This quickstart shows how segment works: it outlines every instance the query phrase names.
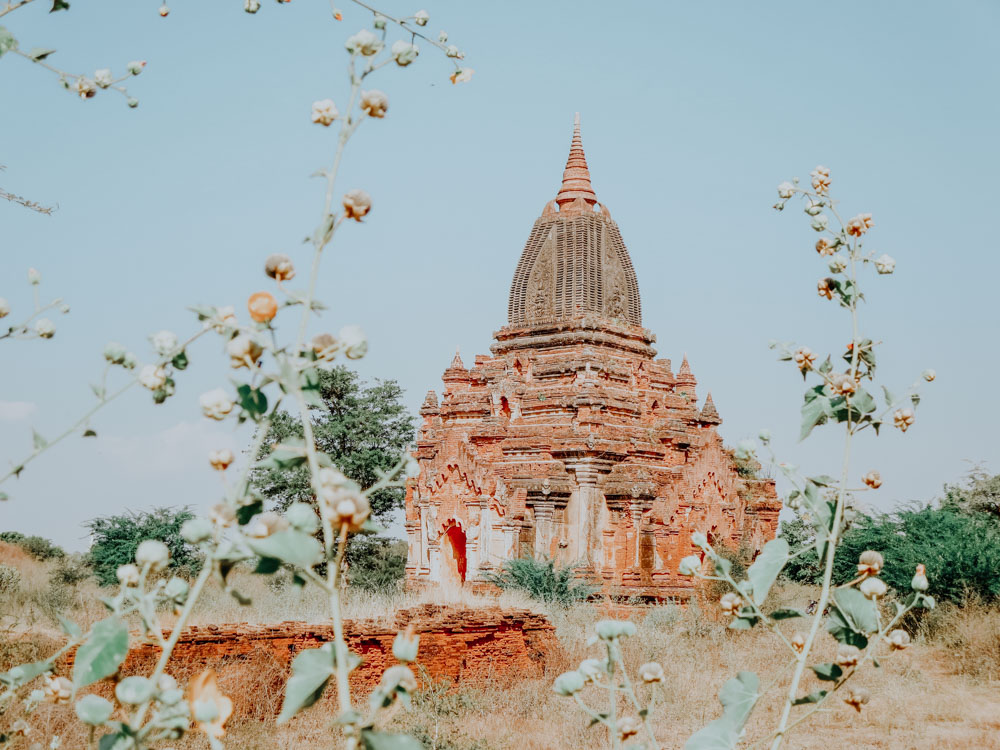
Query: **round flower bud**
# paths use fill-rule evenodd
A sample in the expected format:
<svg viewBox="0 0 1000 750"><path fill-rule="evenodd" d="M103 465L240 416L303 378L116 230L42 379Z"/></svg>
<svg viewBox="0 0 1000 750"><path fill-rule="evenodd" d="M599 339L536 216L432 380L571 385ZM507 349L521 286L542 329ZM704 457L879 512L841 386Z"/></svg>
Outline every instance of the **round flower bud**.
<svg viewBox="0 0 1000 750"><path fill-rule="evenodd" d="M105 347L103 353L104 358L110 363L119 365L124 363L126 354L126 348L117 342L109 342Z"/></svg>
<svg viewBox="0 0 1000 750"><path fill-rule="evenodd" d="M141 61L131 61L127 64L126 68L129 73L134 76L139 75L147 64L145 60Z"/></svg>
<svg viewBox="0 0 1000 750"><path fill-rule="evenodd" d="M793 359L801 371L805 371L812 368L818 356L809 348L804 346L797 349L793 354Z"/></svg>
<svg viewBox="0 0 1000 750"><path fill-rule="evenodd" d="M724 614L731 615L736 615L742 605L742 599L740 595L734 592L728 592L720 598L720 606Z"/></svg>
<svg viewBox="0 0 1000 750"><path fill-rule="evenodd" d="M46 318L42 318L35 322L34 329L36 334L43 339L49 339L53 337L56 331L56 327L52 321Z"/></svg>
<svg viewBox="0 0 1000 750"><path fill-rule="evenodd" d="M771 440L771 434L769 430L765 428L760 430L758 434L758 438L764 445L768 444Z"/></svg>
<svg viewBox="0 0 1000 750"><path fill-rule="evenodd" d="M818 253L825 256L834 254L835 250L834 245L826 237L822 237L815 243L815 248Z"/></svg>
<svg viewBox="0 0 1000 750"><path fill-rule="evenodd" d="M348 38L345 44L345 48L353 55L358 54L369 57L376 55L381 51L384 45L381 39L372 32L367 29L363 29Z"/></svg>
<svg viewBox="0 0 1000 750"><path fill-rule="evenodd" d="M464 59L464 54L454 45L449 45L445 51L447 57L455 59Z"/></svg>
<svg viewBox="0 0 1000 750"><path fill-rule="evenodd" d="M443 31L439 31L438 38L438 43L445 44L448 40L448 36L447 32L442 30Z"/></svg>
<svg viewBox="0 0 1000 750"><path fill-rule="evenodd" d="M259 0L245 0L244 5L244 9L246 13L251 14L256 14L259 10L261 5Z"/></svg>
<svg viewBox="0 0 1000 750"><path fill-rule="evenodd" d="M44 681L43 692L46 699L58 704L68 703L73 695L74 689L73 683L67 678L60 676L46 676Z"/></svg>
<svg viewBox="0 0 1000 750"><path fill-rule="evenodd" d="M636 717L628 716L618 720L617 727L619 735L622 739L626 739L639 733L642 726L641 720Z"/></svg>
<svg viewBox="0 0 1000 750"><path fill-rule="evenodd" d="M414 692L417 688L417 684L415 676L410 667L402 665L397 665L387 668L381 677L380 686L386 693L401 689L407 692Z"/></svg>
<svg viewBox="0 0 1000 750"><path fill-rule="evenodd" d="M701 558L695 554L684 558L680 561L679 568L679 574L687 576L693 576L701 569L702 563Z"/></svg>
<svg viewBox="0 0 1000 750"><path fill-rule="evenodd" d="M851 706L860 712L862 706L870 701L871 696L870 692L866 689L858 687L848 686L844 699L845 703Z"/></svg>
<svg viewBox="0 0 1000 750"><path fill-rule="evenodd" d="M778 185L777 189L779 197L786 200L790 198L794 195L795 187L792 183L785 181Z"/></svg>
<svg viewBox="0 0 1000 750"><path fill-rule="evenodd" d="M253 294L249 297L247 306L251 317L255 322L265 323L269 322L275 317L278 307L277 302L273 295L266 291L262 291Z"/></svg>
<svg viewBox="0 0 1000 750"><path fill-rule="evenodd" d="M126 102L128 107L133 109L138 107L139 103L137 99L133 97L129 97Z"/></svg>
<svg viewBox="0 0 1000 750"><path fill-rule="evenodd" d="M414 14L414 22L419 26L426 26L429 20L429 15L426 10L421 10Z"/></svg>
<svg viewBox="0 0 1000 750"><path fill-rule="evenodd" d="M908 647L911 643L911 637L907 631L900 629L895 629L888 634L888 641L892 650L902 650Z"/></svg>
<svg viewBox="0 0 1000 750"><path fill-rule="evenodd" d="M41 275L39 271L32 267L28 269L27 276L29 284L36 286L40 284L41 280Z"/></svg>
<svg viewBox="0 0 1000 750"><path fill-rule="evenodd" d="M113 712L114 708L110 701L100 696L89 694L81 698L74 707L77 717L86 724L94 727L101 726L110 718Z"/></svg>
<svg viewBox="0 0 1000 750"><path fill-rule="evenodd" d="M372 198L366 191L359 189L355 189L347 192L343 197L342 202L346 218L352 218L360 222L362 218L368 214L371 208Z"/></svg>
<svg viewBox="0 0 1000 750"><path fill-rule="evenodd" d="M810 225L815 231L820 232L826 230L829 220L825 214L821 213L813 217Z"/></svg>
<svg viewBox="0 0 1000 750"><path fill-rule="evenodd" d="M235 314L233 306L222 306L216 308L212 317L205 321L205 327L212 327L217 333L224 334L229 332L233 329L237 328L239 324Z"/></svg>
<svg viewBox="0 0 1000 750"><path fill-rule="evenodd" d="M922 376L925 381L929 382L933 382L936 378L936 372L932 369L928 369L923 371Z"/></svg>
<svg viewBox="0 0 1000 750"><path fill-rule="evenodd" d="M847 233L852 236L859 237L868 231L872 225L872 216L869 212L852 217L847 223L846 228Z"/></svg>
<svg viewBox="0 0 1000 750"><path fill-rule="evenodd" d="M209 518L213 524L223 528L230 526L236 521L236 513L232 506L226 503L219 503L212 507L209 512Z"/></svg>
<svg viewBox="0 0 1000 750"><path fill-rule="evenodd" d="M167 378L165 370L161 367L154 365L147 365L142 368L138 377L139 383L144 387L152 391L155 391L163 387L166 383Z"/></svg>
<svg viewBox="0 0 1000 750"><path fill-rule="evenodd" d="M640 666L638 672L639 677L643 682L650 683L661 683L665 681L665 674L662 665L657 662L649 662Z"/></svg>
<svg viewBox="0 0 1000 750"><path fill-rule="evenodd" d="M170 555L169 550L165 544L158 540L147 539L139 544L135 554L135 561L141 567L149 566L151 571L155 572L166 567Z"/></svg>
<svg viewBox="0 0 1000 750"><path fill-rule="evenodd" d="M293 263L289 256L280 253L276 253L268 256L265 262L265 272L267 276L278 281L288 281L295 277L295 271Z"/></svg>
<svg viewBox="0 0 1000 750"><path fill-rule="evenodd" d="M338 337L345 354L350 359L360 359L367 353L368 347L368 342L363 330L359 326L353 325L349 325L342 328L339 332Z"/></svg>
<svg viewBox="0 0 1000 750"><path fill-rule="evenodd" d="M912 590L919 592L925 592L929 587L929 583L925 573L925 566L919 563L916 567L916 571L911 583Z"/></svg>
<svg viewBox="0 0 1000 750"><path fill-rule="evenodd" d="M585 682L597 682L601 676L607 674L607 662L599 659L590 658L582 661L579 666L577 672L583 677Z"/></svg>
<svg viewBox="0 0 1000 750"><path fill-rule="evenodd" d="M817 166L811 174L812 179L811 184L815 191L821 195L826 194L831 184L830 176L830 172L828 168L821 166Z"/></svg>
<svg viewBox="0 0 1000 750"><path fill-rule="evenodd" d="M64 303L59 306L59 309L60 313L65 314L69 314L71 307L67 304Z"/></svg>
<svg viewBox="0 0 1000 750"><path fill-rule="evenodd" d="M319 524L319 520L315 511L310 505L303 503L294 503L285 511L285 517L289 524L297 530L309 534L314 533L318 528Z"/></svg>
<svg viewBox="0 0 1000 750"><path fill-rule="evenodd" d="M865 575L877 576L880 572L884 564L884 558L878 551L869 550L861 553L857 567L858 573Z"/></svg>
<svg viewBox="0 0 1000 750"><path fill-rule="evenodd" d="M872 470L863 475L862 479L865 485L873 489L879 488L882 484L882 480L878 471Z"/></svg>
<svg viewBox="0 0 1000 750"><path fill-rule="evenodd" d="M6 317L11 313L11 308L8 301L4 298L0 298L0 318Z"/></svg>
<svg viewBox="0 0 1000 750"><path fill-rule="evenodd" d="M886 253L877 258L874 262L876 269L879 274L886 275L893 274L896 261Z"/></svg>
<svg viewBox="0 0 1000 750"><path fill-rule="evenodd" d="M213 532L212 524L207 520L203 518L195 518L187 520L183 523L180 529L180 535L182 539L191 544L198 544L212 538Z"/></svg>
<svg viewBox="0 0 1000 750"><path fill-rule="evenodd" d="M361 110L371 117L376 118L383 118L388 108L388 96L379 90L371 90L369 91L362 91L360 103Z"/></svg>
<svg viewBox="0 0 1000 750"><path fill-rule="evenodd" d="M800 653L804 650L806 642L806 638L804 634L800 632L796 632L791 639L791 644L796 652Z"/></svg>
<svg viewBox="0 0 1000 750"><path fill-rule="evenodd" d="M152 698L155 691L153 684L147 678L140 676L131 676L125 678L118 683L115 689L115 695L119 702L126 705L138 705L144 703Z"/></svg>
<svg viewBox="0 0 1000 750"><path fill-rule="evenodd" d="M416 59L419 54L419 50L417 46L404 40L398 40L392 45L391 52L393 58L399 67L405 67L412 63Z"/></svg>
<svg viewBox="0 0 1000 750"><path fill-rule="evenodd" d="M416 660L418 652L419 642L419 636L408 630L398 632L393 643L393 654L396 659L402 662L412 662Z"/></svg>
<svg viewBox="0 0 1000 750"><path fill-rule="evenodd" d="M159 15L162 17L167 17L170 11L169 7L164 3L159 9Z"/></svg>
<svg viewBox="0 0 1000 750"><path fill-rule="evenodd" d="M821 279L817 284L817 291L818 295L832 301L833 293L833 287L832 283L833 279L825 278L827 279Z"/></svg>
<svg viewBox="0 0 1000 750"><path fill-rule="evenodd" d="M274 512L268 511L254 516L244 527L244 532L247 536L260 539L266 538L277 532L285 530L290 526L289 522L283 517Z"/></svg>
<svg viewBox="0 0 1000 750"><path fill-rule="evenodd" d="M237 369L241 367L250 367L250 363L255 363L260 357L263 350L252 337L246 334L239 334L228 342L226 348L227 352L230 357L230 364L233 369Z"/></svg>
<svg viewBox="0 0 1000 750"><path fill-rule="evenodd" d="M695 532L691 534L691 543L699 547L704 547L708 545L708 540L706 535L702 532Z"/></svg>
<svg viewBox="0 0 1000 750"><path fill-rule="evenodd" d="M602 620L595 624L595 632L600 639L606 641L612 641L624 636L631 636L636 634L636 628L633 623L625 621L607 620Z"/></svg>
<svg viewBox="0 0 1000 750"><path fill-rule="evenodd" d="M885 595L888 588L884 581L878 578L867 578L859 584L859 589L866 598L874 600Z"/></svg>
<svg viewBox="0 0 1000 750"><path fill-rule="evenodd" d="M139 363L137 358L135 354L131 352L126 352L124 359L122 363L123 368L130 370L134 370Z"/></svg>
<svg viewBox="0 0 1000 750"><path fill-rule="evenodd" d="M118 567L116 571L116 576L120 584L124 586L134 586L138 584L140 576L140 572L137 566L133 564L126 564Z"/></svg>
<svg viewBox="0 0 1000 750"><path fill-rule="evenodd" d="M178 346L178 337L172 331L163 330L149 337L149 339L156 353L162 357L168 356L174 353Z"/></svg>
<svg viewBox="0 0 1000 750"><path fill-rule="evenodd" d="M329 126L339 117L339 112L333 100L329 99L314 101L312 105L311 119L313 123Z"/></svg>
<svg viewBox="0 0 1000 750"><path fill-rule="evenodd" d="M861 652L859 648L855 646L847 644L841 644L836 653L835 662L838 666L845 667L852 667L857 665L861 656Z"/></svg>
<svg viewBox="0 0 1000 750"><path fill-rule="evenodd" d="M906 408L895 410L893 417L895 426L904 432L914 423L915 419L914 410L908 407Z"/></svg>
<svg viewBox="0 0 1000 750"><path fill-rule="evenodd" d="M846 269L848 264L847 259L843 254L838 253L832 256L828 264L829 270L833 273L841 273Z"/></svg>
<svg viewBox="0 0 1000 750"><path fill-rule="evenodd" d="M105 89L112 85L113 81L113 76L110 69L105 68L96 71L94 75L94 83L100 88Z"/></svg>
<svg viewBox="0 0 1000 750"><path fill-rule="evenodd" d="M373 27L379 30L383 30L386 28L387 20L383 15L375 13L373 24Z"/></svg>
<svg viewBox="0 0 1000 750"><path fill-rule="evenodd" d="M824 204L820 201L814 201L810 199L805 202L804 210L807 215L815 217L821 213Z"/></svg>
<svg viewBox="0 0 1000 750"><path fill-rule="evenodd" d="M335 355L338 349L338 342L336 338L328 333L322 333L313 337L310 343L312 349L318 357L325 359L330 358Z"/></svg>
<svg viewBox="0 0 1000 750"><path fill-rule="evenodd" d="M223 471L234 462L234 456L231 450L227 449L223 449L209 452L209 460L211 467L217 470Z"/></svg>
<svg viewBox="0 0 1000 750"><path fill-rule="evenodd" d="M214 389L214 390L204 393L199 397L199 404L205 416L209 418L221 421L227 415L231 412L235 405L235 403L223 389Z"/></svg>
<svg viewBox="0 0 1000 750"><path fill-rule="evenodd" d="M453 84L468 82L471 78L475 70L471 68L459 68L449 76L449 78Z"/></svg>
<svg viewBox="0 0 1000 750"><path fill-rule="evenodd" d="M168 691L177 689L178 684L175 678L169 674L164 673L159 676L156 683L156 687L158 691Z"/></svg>
<svg viewBox="0 0 1000 750"><path fill-rule="evenodd" d="M585 682L584 676L577 671L568 671L559 675L554 682L553 689L559 695L568 697L574 695L584 688Z"/></svg>

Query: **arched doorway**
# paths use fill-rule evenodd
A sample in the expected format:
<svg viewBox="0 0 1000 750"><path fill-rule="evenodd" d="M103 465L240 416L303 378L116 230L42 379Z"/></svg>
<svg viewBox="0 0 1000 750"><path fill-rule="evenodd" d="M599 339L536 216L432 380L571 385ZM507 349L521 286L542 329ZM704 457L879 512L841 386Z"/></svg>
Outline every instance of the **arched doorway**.
<svg viewBox="0 0 1000 750"><path fill-rule="evenodd" d="M441 577L442 583L447 590L456 590L461 589L465 581L467 569L466 546L466 535L463 529L457 525L450 525L443 535L442 554L442 573Z"/></svg>

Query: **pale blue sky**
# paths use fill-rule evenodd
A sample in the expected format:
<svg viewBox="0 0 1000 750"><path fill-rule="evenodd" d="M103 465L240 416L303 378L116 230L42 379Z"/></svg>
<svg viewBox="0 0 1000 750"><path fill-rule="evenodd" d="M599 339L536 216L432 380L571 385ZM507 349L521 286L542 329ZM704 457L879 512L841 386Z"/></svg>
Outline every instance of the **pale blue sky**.
<svg viewBox="0 0 1000 750"><path fill-rule="evenodd" d="M774 213L776 183L826 164L847 215L870 210L876 223L868 246L897 257L897 274L870 282L863 329L879 341L886 383L905 387L928 365L938 371L911 431L864 442L856 470L881 469L878 506L931 497L978 460L998 471L997 332L997 237L998 5L990 2L693 3L429 1L430 30L446 29L477 71L471 84L451 86L445 61L428 50L407 70L385 69L375 84L391 97L388 117L362 127L345 160L340 186L367 188L376 204L366 225L346 227L322 269L327 329L360 322L373 342L362 373L399 379L414 410L460 346L467 363L489 348L492 332L505 323L508 284L532 223L557 190L577 110L595 189L621 228L637 271L646 326L656 332L661 357L689 356L702 396L711 389L732 443L769 427L781 456L817 473L837 470L840 444L830 430L797 445L801 379L766 348L770 338L798 340L818 351L840 350L848 335L844 316L814 293L824 267L811 247L815 237L799 209ZM61 208L50 218L0 204L0 294L22 310L28 303L27 266L43 272L43 292L64 296L73 306L52 341L0 344L0 455L12 458L30 450L30 425L50 435L89 405L105 342L115 338L149 357L145 336L163 328L193 331L189 303L237 304L267 284L260 267L268 252L288 252L303 268L308 254L301 243L320 211L321 185L307 176L331 157L334 133L308 122L313 99L345 97L343 39L369 22L367 14L344 2L345 21L330 21L327 2L267 3L254 18L232 3L176 1L164 20L152 0L80 1L67 13L47 14L40 3L3 18L25 47L56 47L52 63L83 72L145 58L150 64L130 88L142 105L132 112L116 94L82 101L59 89L53 76L9 55L0 60L0 186ZM204 453L244 437L201 419L196 396L226 381L227 363L215 341L195 346L175 398L156 408L139 391L98 416L98 441L74 441L40 460L9 491L0 526L45 534L72 548L83 546L81 522L96 515L163 504L209 505L218 487ZM385 11L405 15L419 8L387 0Z"/></svg>

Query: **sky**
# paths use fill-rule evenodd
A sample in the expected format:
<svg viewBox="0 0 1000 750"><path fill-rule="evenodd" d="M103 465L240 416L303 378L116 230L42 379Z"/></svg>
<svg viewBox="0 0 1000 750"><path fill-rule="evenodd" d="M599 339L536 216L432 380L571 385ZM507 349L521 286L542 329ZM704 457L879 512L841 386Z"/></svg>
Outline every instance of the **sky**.
<svg viewBox="0 0 1000 750"><path fill-rule="evenodd" d="M849 337L848 318L814 291L826 268L812 248L816 238L799 206L775 213L776 184L826 164L844 215L871 211L875 222L866 246L897 258L896 274L869 279L861 319L863 333L884 344L879 348L881 381L900 391L929 366L937 371L909 432L859 439L854 473L878 468L885 484L862 499L875 511L932 498L978 463L1000 472L996 286L1000 273L996 226L1000 57L994 53L1000 6L991 2L767 2L483 2L427 0L432 34L444 28L476 73L469 84L451 85L447 61L425 44L415 65L381 70L373 81L391 100L385 120L364 122L348 148L337 189L363 188L373 195L374 210L363 224L345 226L324 260L318 294L328 307L315 332L362 324L372 345L357 367L365 377L398 379L414 412L459 348L468 365L504 323L510 280L533 222L558 189L577 111L595 191L618 223L637 271L645 326L655 332L660 355L678 361L687 352L702 398L711 390L731 444L769 428L779 457L813 474L838 472L841 434L830 426L797 443L802 379L768 349L768 340L798 341L818 352L840 352ZM198 328L188 304L243 305L248 294L268 287L262 260L273 251L290 254L304 277L310 251L301 243L321 215L323 184L309 175L333 159L335 132L310 123L310 103L327 97L346 107L345 38L370 24L371 15L345 0L340 24L324 2L266 3L255 17L238 3L175 1L163 19L154 0L104 0L50 15L39 1L1 19L24 47L56 48L50 63L80 73L146 59L149 65L128 87L141 104L133 111L112 91L84 101L60 89L55 76L12 54L0 58L0 187L59 209L48 217L5 202L0 206L0 292L18 315L32 304L26 269L41 271L43 298L63 297L71 306L51 341L0 342L0 455L6 465L31 453L31 428L51 438L90 408L106 341L115 340L151 359L147 336L164 328L188 336ZM34 461L19 479L2 487L12 498L0 507L0 528L45 535L70 549L85 549L87 518L166 505L210 506L219 497L219 478L205 459L210 449L244 447L247 433L201 418L198 395L226 383L230 372L218 338L193 345L173 399L158 407L139 389L94 416L97 439L69 439ZM385 12L403 16L419 10L397 0L384 0Z"/></svg>

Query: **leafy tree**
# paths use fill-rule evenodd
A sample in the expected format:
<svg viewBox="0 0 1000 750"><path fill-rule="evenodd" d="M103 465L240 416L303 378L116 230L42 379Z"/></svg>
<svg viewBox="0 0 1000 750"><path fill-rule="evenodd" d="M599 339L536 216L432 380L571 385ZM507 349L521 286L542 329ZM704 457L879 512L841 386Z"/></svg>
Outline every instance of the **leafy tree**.
<svg viewBox="0 0 1000 750"><path fill-rule="evenodd" d="M169 567L175 572L183 574L193 574L201 568L201 557L196 547L185 542L179 534L181 525L195 516L189 508L171 508L165 507L138 513L132 512L93 519L85 524L91 533L93 542L88 555L96 577L101 585L114 585L117 581L116 573L119 566L133 562L137 547L144 539L154 539L164 542L170 551Z"/></svg>
<svg viewBox="0 0 1000 750"><path fill-rule="evenodd" d="M536 560L532 558L519 558L506 561L498 572L487 575L487 580L505 590L518 590L537 600L565 607L584 600L597 591L597 588L577 581L579 567L572 565L557 567L552 559Z"/></svg>
<svg viewBox="0 0 1000 750"><path fill-rule="evenodd" d="M933 580L933 592L936 599L958 602L971 593L988 600L1000 598L1000 527L987 516L962 513L948 507L937 508L927 505L870 517L862 516L844 535L840 553L835 561L834 580L842 584L857 577L856 563L860 553L869 549L881 552L886 560L880 577L898 591L907 592L917 564L925 564L929 579ZM787 575L794 580L817 583L823 575L814 548L794 560L785 569ZM794 546L808 540L801 521L782 524L782 535Z"/></svg>
<svg viewBox="0 0 1000 750"><path fill-rule="evenodd" d="M319 370L319 393L324 405L309 407L317 448L328 455L340 470L363 487L369 487L378 480L378 473L394 466L414 437L413 419L402 403L403 391L395 380L377 381L373 384L362 382L357 373L343 366ZM294 501L312 502L308 466L300 465L292 468L254 470L252 480L255 489L282 511ZM264 458L270 451L270 446L288 439L303 437L302 421L286 411L274 415L259 458ZM402 507L404 494L402 488L387 488L374 493L370 498L373 516L384 522L395 509Z"/></svg>
<svg viewBox="0 0 1000 750"><path fill-rule="evenodd" d="M39 536L27 536L22 533L14 531L0 532L0 541L17 545L34 558L42 561L61 558L65 557L65 551L49 539Z"/></svg>
<svg viewBox="0 0 1000 750"><path fill-rule="evenodd" d="M370 591L392 592L399 589L404 577L407 552L406 542L396 539L378 536L358 535L351 541L346 554L348 566L347 578L349 585Z"/></svg>
<svg viewBox="0 0 1000 750"><path fill-rule="evenodd" d="M944 489L945 495L941 502L942 507L949 508L961 513L987 514L996 520L1000 520L1000 474L990 475L977 467L969 473L965 484L946 485Z"/></svg>

